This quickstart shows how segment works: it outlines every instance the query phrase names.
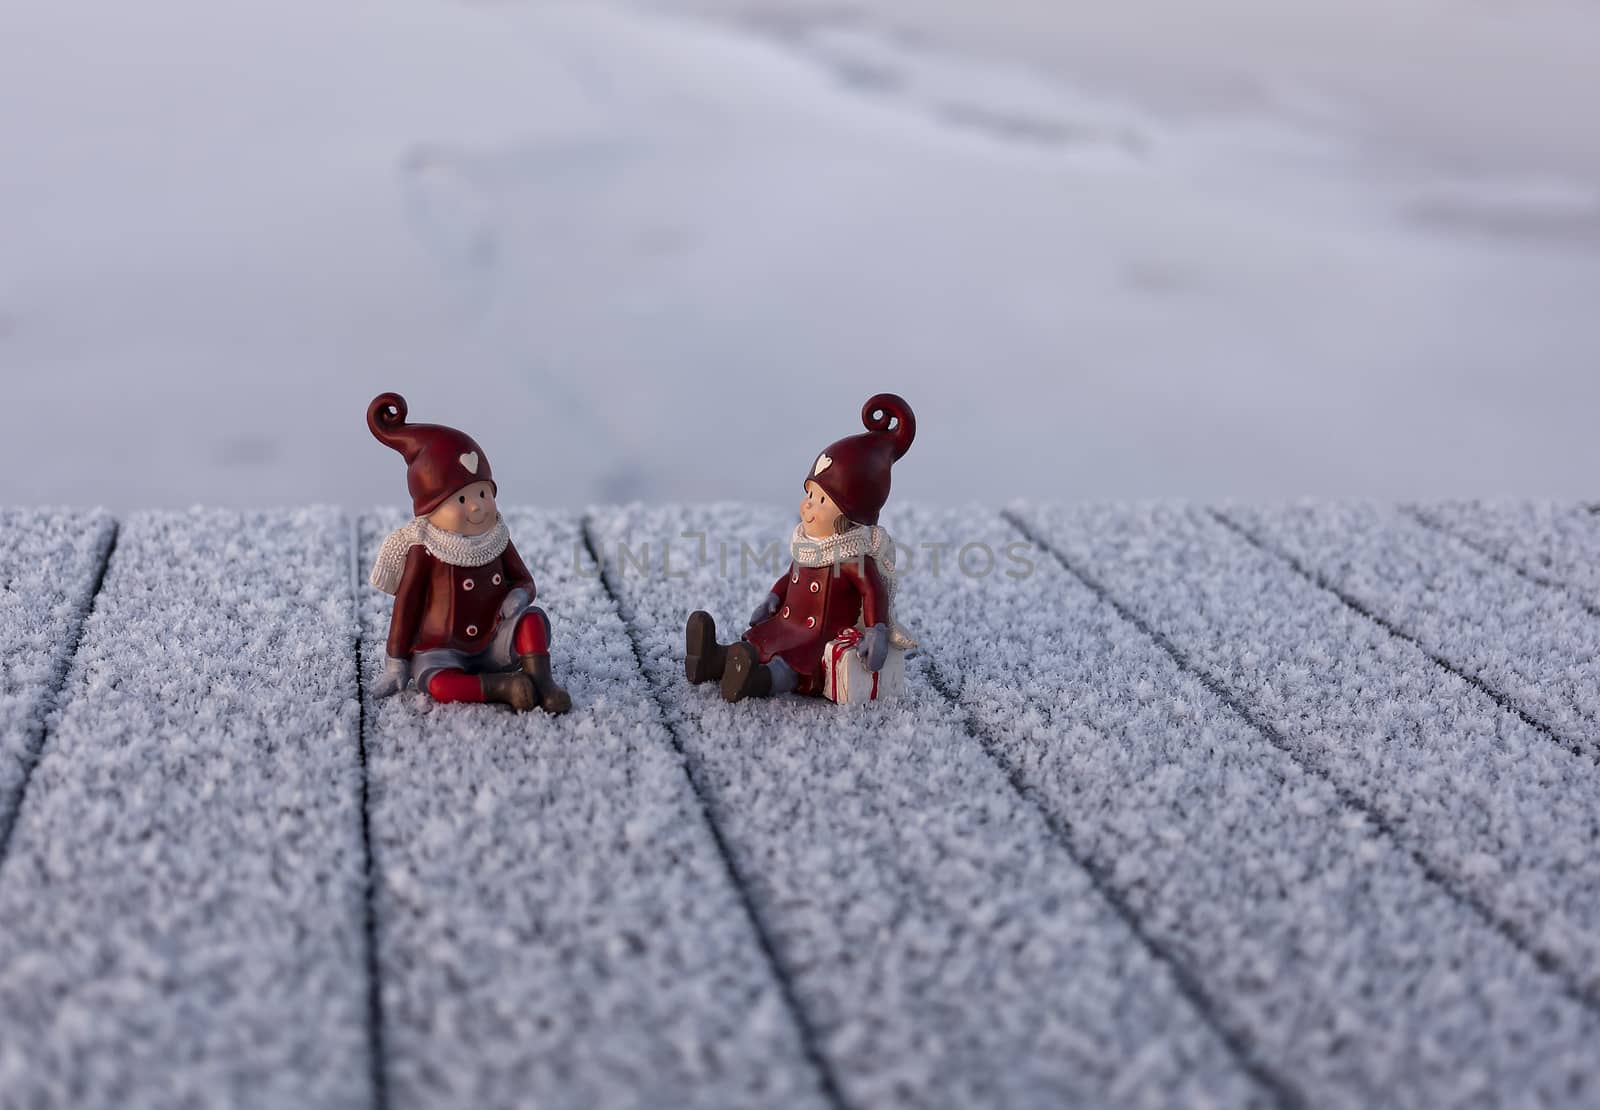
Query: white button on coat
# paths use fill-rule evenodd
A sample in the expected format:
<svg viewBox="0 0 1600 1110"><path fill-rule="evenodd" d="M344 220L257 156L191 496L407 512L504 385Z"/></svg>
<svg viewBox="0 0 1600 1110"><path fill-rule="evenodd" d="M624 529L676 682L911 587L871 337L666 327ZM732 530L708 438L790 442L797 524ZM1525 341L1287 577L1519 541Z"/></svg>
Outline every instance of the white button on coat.
<svg viewBox="0 0 1600 1110"><path fill-rule="evenodd" d="M477 625L468 625L465 630L465 633L469 638L477 636L479 630Z"/></svg>
<svg viewBox="0 0 1600 1110"><path fill-rule="evenodd" d="M472 591L475 587L475 581L470 578L463 580L462 587L464 591Z"/></svg>

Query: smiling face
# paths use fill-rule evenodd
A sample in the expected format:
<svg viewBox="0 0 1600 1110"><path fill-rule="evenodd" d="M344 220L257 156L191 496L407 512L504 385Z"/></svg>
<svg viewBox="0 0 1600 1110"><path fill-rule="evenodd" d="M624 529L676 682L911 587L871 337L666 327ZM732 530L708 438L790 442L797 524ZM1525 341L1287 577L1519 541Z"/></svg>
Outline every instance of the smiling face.
<svg viewBox="0 0 1600 1110"><path fill-rule="evenodd" d="M486 481L466 486L452 495L428 516L429 523L439 529L467 536L478 536L488 532L494 528L498 516L493 484Z"/></svg>
<svg viewBox="0 0 1600 1110"><path fill-rule="evenodd" d="M814 539L826 539L836 535L836 525L842 514L836 503L832 501L816 482L808 480L805 484L805 496L800 505L800 517L805 536Z"/></svg>

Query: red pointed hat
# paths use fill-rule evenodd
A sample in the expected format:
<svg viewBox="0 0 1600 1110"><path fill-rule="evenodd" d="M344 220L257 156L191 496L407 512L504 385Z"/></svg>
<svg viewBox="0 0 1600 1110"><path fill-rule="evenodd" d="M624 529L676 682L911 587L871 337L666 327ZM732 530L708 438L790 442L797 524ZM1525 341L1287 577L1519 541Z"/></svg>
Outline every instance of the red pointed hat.
<svg viewBox="0 0 1600 1110"><path fill-rule="evenodd" d="M408 405L401 395L392 392L379 395L369 405L367 417L369 429L380 442L400 453L407 463L407 481L416 517L429 514L454 493L476 482L487 481L495 485L488 459L477 443L469 436L455 429L437 425L407 423Z"/></svg>
<svg viewBox="0 0 1600 1110"><path fill-rule="evenodd" d="M915 416L907 402L896 394L885 393L872 396L863 407L862 420L867 432L840 439L829 446L815 459L807 480L816 482L850 519L858 524L875 525L890 493L892 464L903 456L910 447L916 432Z"/></svg>

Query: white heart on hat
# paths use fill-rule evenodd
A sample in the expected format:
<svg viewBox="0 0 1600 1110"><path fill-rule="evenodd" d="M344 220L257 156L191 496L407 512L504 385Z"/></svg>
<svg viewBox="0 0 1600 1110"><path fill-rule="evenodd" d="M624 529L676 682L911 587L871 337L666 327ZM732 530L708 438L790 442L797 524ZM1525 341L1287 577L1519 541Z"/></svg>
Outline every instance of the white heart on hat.
<svg viewBox="0 0 1600 1110"><path fill-rule="evenodd" d="M833 460L826 453L822 453L817 460L814 469L814 476L818 476L832 465Z"/></svg>
<svg viewBox="0 0 1600 1110"><path fill-rule="evenodd" d="M464 468L470 473L476 474L479 464L479 454L475 451L459 455L459 461Z"/></svg>

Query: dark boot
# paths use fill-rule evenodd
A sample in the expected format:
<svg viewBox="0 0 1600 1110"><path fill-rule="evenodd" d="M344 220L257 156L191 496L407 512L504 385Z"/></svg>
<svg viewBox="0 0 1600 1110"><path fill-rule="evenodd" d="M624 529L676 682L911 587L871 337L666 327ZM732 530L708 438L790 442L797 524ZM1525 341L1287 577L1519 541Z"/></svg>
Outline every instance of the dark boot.
<svg viewBox="0 0 1600 1110"><path fill-rule="evenodd" d="M756 649L748 643L742 641L726 649L726 663L721 683L722 695L727 702L737 702L748 697L766 697L772 694L772 677L769 668L760 662Z"/></svg>
<svg viewBox="0 0 1600 1110"><path fill-rule="evenodd" d="M690 615L686 627L686 645L685 670L689 683L698 684L723 678L728 649L717 643L714 621L709 612L697 611Z"/></svg>
<svg viewBox="0 0 1600 1110"><path fill-rule="evenodd" d="M569 695L553 678L548 653L527 654L521 657L522 668L536 689L540 705L548 714L557 715L569 711L572 703Z"/></svg>
<svg viewBox="0 0 1600 1110"><path fill-rule="evenodd" d="M485 701L505 703L520 711L530 711L538 703L534 685L527 675L516 672L493 672L479 675Z"/></svg>

